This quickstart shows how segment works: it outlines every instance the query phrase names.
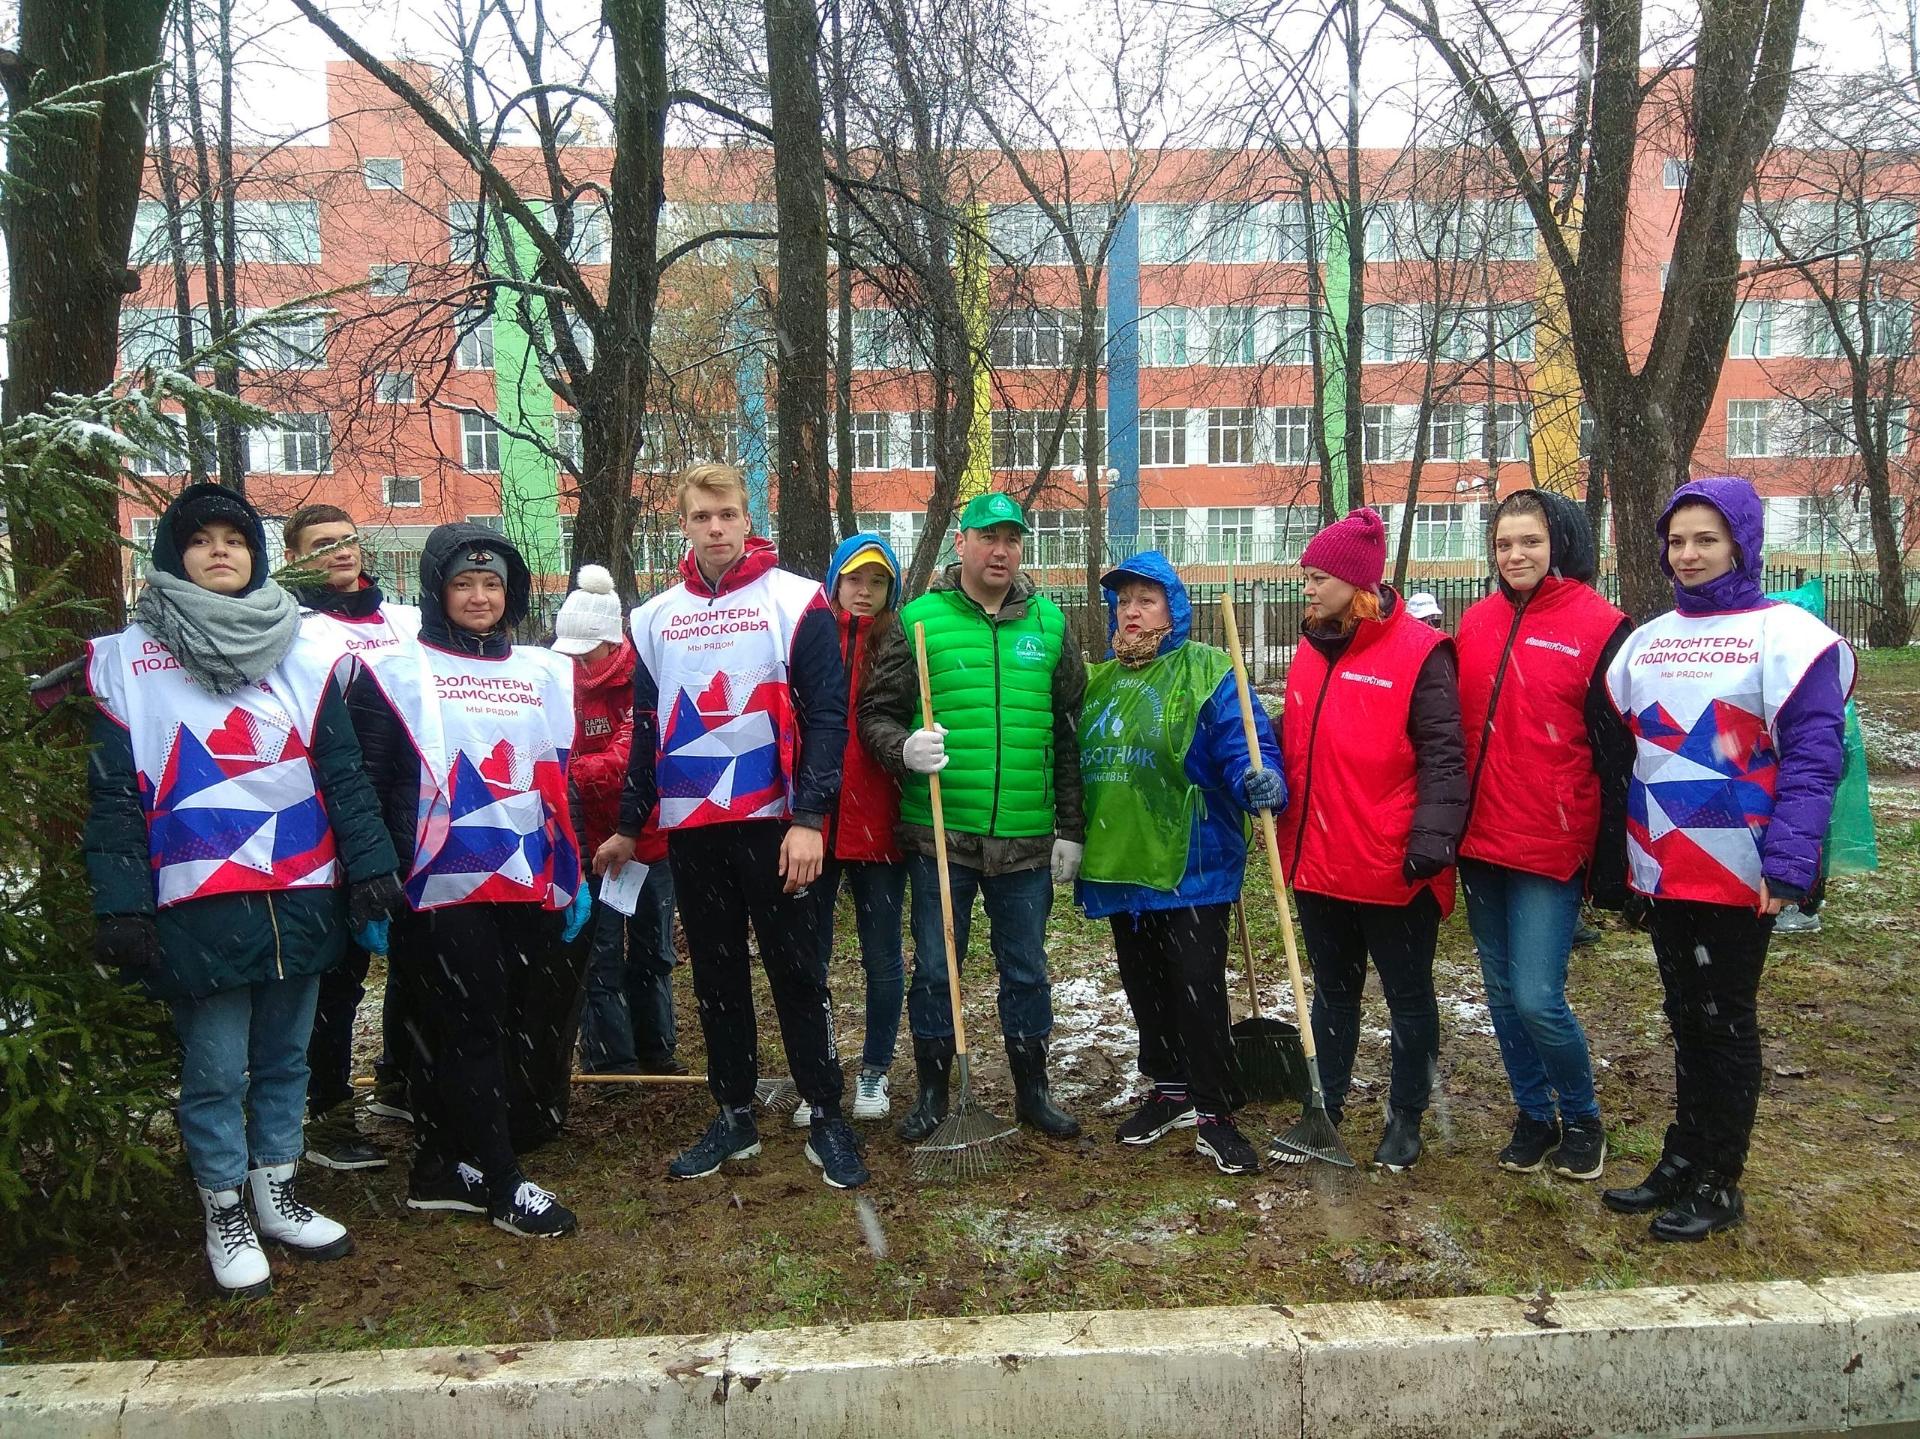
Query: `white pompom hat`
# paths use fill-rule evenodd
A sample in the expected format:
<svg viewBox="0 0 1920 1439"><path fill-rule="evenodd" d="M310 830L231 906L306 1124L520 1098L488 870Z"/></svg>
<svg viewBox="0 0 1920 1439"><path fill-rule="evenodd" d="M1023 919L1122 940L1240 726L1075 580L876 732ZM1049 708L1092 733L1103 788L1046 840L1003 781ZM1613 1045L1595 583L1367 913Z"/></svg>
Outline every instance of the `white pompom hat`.
<svg viewBox="0 0 1920 1439"><path fill-rule="evenodd" d="M563 602L556 620L556 637L551 649L571 657L583 654L601 643L619 644L624 638L620 602L611 573L603 565L582 565L578 575L578 585Z"/></svg>

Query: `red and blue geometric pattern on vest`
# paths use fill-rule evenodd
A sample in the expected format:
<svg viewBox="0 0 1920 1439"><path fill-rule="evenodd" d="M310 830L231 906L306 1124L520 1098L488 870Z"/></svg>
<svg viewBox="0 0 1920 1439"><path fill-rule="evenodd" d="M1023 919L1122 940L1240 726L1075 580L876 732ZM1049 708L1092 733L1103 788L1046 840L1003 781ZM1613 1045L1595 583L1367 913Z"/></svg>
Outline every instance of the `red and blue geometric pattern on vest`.
<svg viewBox="0 0 1920 1439"><path fill-rule="evenodd" d="M579 872L579 856L567 824L549 821L567 814L566 770L568 750L554 748L539 756L520 753L511 741L502 738L478 765L465 751L453 754L444 813L425 816L427 829L445 824L444 838L430 862L407 882L408 896L419 909L461 903L535 902L554 907L551 888L557 877L569 894Z"/></svg>
<svg viewBox="0 0 1920 1439"><path fill-rule="evenodd" d="M791 695L782 667L765 664L741 674L716 673L698 695L682 689L667 712L656 769L662 826L667 828L736 821L785 808L788 775L792 772L794 723Z"/></svg>

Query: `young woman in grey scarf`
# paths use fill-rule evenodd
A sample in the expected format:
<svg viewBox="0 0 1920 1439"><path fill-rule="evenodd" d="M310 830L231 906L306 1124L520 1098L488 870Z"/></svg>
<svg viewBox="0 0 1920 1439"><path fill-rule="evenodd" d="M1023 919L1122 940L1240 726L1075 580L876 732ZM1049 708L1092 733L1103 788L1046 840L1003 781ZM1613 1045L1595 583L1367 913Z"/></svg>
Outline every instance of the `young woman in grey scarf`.
<svg viewBox="0 0 1920 1439"><path fill-rule="evenodd" d="M294 1190L308 1075L306 1056L320 974L339 960L348 930L389 912L401 899L395 854L367 779L328 647L300 636L296 601L267 577L264 531L244 497L213 484L190 485L161 518L136 622L89 645L88 678L96 702L84 847L94 894L96 959L168 1003L183 1052L178 1125L203 1206L205 1251L218 1292L251 1297L271 1286L263 1238L304 1259L337 1258L351 1248L345 1228L302 1203Z"/></svg>

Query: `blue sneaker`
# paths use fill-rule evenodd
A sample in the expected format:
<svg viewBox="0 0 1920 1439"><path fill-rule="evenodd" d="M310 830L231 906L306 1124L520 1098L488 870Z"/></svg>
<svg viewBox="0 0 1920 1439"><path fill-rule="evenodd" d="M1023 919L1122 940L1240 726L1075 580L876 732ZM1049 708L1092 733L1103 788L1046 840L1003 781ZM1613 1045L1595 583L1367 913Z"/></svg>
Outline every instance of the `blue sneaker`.
<svg viewBox="0 0 1920 1439"><path fill-rule="evenodd" d="M806 1159L821 1168L826 1185L838 1189L848 1189L864 1185L871 1177L861 1158L855 1133L843 1118L837 1115L830 1118L816 1118L812 1123L810 1137L805 1149Z"/></svg>
<svg viewBox="0 0 1920 1439"><path fill-rule="evenodd" d="M750 1113L737 1114L724 1109L718 1113L701 1138L670 1162L668 1174L675 1179L695 1179L714 1174L726 1161L747 1159L760 1154L761 1146L756 1127Z"/></svg>

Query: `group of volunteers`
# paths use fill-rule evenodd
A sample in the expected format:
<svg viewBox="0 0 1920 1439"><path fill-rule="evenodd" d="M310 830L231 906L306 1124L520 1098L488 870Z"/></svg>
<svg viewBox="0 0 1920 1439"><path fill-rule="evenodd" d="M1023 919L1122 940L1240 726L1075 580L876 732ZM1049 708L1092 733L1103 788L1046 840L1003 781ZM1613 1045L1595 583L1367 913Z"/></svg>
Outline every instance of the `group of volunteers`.
<svg viewBox="0 0 1920 1439"><path fill-rule="evenodd" d="M545 649L512 642L530 607L529 566L505 536L470 524L439 526L421 554L418 610L384 601L345 511L315 504L285 523L290 589L271 579L261 517L234 491L193 484L162 515L133 624L92 644L88 673L97 704L85 849L94 887L98 956L169 1004L183 1054L177 1115L219 1288L250 1295L270 1285L264 1241L310 1259L346 1253L348 1233L300 1197L298 1161L349 1170L387 1163L353 1123L352 1036L371 953L389 962L373 1111L413 1123L408 1206L481 1215L518 1236L563 1235L576 1219L521 1163L563 1125L575 1070L681 1075L671 986L678 915L717 1113L667 1167L692 1180L761 1151L754 953L764 968L811 1161L836 1189L870 1179L855 1121L884 1119L903 1008L916 1081L897 1134L918 1144L948 1116L955 1047L942 912L944 883L960 956L983 904L1016 1120L1058 1140L1081 1134L1049 1082L1053 1009L1045 940L1057 885L1109 926L1149 1091L1115 1137L1145 1147L1181 1128L1223 1173L1257 1172L1263 1156L1235 1124L1246 1098L1232 1040L1226 962L1254 814L1272 814L1315 983L1310 1016L1330 1119L1345 1122L1370 958L1389 1010L1390 1074L1374 1165L1399 1172L1419 1161L1441 1042L1433 957L1459 881L1516 1113L1501 1169L1597 1179L1607 1154L1588 1041L1568 1000L1569 955L1583 904L1634 910L1652 936L1675 1048L1676 1114L1651 1174L1602 1198L1664 1239L1698 1239L1736 1222L1761 1076L1756 1000L1774 914L1812 888L1839 772L1852 651L1814 617L1761 593L1761 504L1746 480L1713 477L1681 486L1658 523L1677 608L1638 629L1595 590L1596 547L1581 506L1544 490L1510 494L1493 518L1494 589L1447 634L1383 581L1387 541L1379 515L1362 508L1317 533L1300 558L1307 609L1277 718L1247 700L1228 654L1194 639L1194 602L1171 562L1149 550L1106 573L1107 655L1088 665L1063 614L1021 569L1027 518L1006 494L975 495L960 514L952 562L914 599L884 537L849 536L821 584L785 569L753 527L739 471L700 463L680 476L681 579L624 617L611 575L586 565ZM845 884L865 984L864 1037L849 1108L831 1008L835 902ZM946 830L936 859L934 776Z"/></svg>

